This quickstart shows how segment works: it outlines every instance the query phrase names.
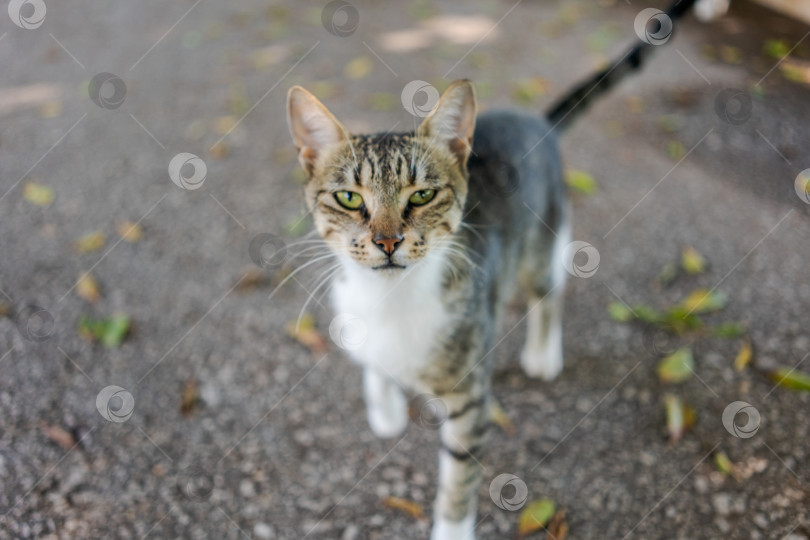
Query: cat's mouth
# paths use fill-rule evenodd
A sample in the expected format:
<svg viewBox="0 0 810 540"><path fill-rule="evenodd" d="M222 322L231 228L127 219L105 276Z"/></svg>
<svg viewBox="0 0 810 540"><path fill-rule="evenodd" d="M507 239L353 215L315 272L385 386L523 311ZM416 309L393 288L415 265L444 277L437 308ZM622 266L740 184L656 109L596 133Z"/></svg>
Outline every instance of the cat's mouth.
<svg viewBox="0 0 810 540"><path fill-rule="evenodd" d="M403 269L406 267L405 266L397 264L391 261L387 261L387 262L383 264L378 266L372 267L373 270L386 270L399 269Z"/></svg>

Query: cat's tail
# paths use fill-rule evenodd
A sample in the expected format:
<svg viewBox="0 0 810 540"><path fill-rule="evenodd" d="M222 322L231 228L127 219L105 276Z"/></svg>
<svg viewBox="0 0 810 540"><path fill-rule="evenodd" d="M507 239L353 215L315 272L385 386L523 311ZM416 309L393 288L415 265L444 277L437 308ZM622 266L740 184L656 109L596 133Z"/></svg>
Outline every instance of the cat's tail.
<svg viewBox="0 0 810 540"><path fill-rule="evenodd" d="M650 11L651 16L649 21L643 17L636 20L636 32L645 37L639 39L639 43L626 52L624 56L576 87L550 107L546 116L551 125L558 131L565 131L598 96L615 86L629 74L640 69L644 61L652 52L655 47L668 39L672 31L674 22L692 7L696 0L676 0L665 13L654 10ZM653 33L648 33L647 23L659 26Z"/></svg>

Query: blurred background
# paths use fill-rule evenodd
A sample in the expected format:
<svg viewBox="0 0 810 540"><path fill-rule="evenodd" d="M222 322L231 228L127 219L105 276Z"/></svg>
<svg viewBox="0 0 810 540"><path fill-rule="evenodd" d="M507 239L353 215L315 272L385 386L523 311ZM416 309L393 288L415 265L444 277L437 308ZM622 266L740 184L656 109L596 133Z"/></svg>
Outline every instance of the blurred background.
<svg viewBox="0 0 810 540"><path fill-rule="evenodd" d="M437 434L415 422L400 441L377 441L366 426L358 371L329 337L331 314L315 264L276 287L307 259L292 245L312 229L301 196L302 179L285 121L285 91L296 83L313 91L353 132L410 130L415 122L401 101L403 88L415 79L442 89L457 78L474 80L483 110L508 106L539 115L557 97L638 40L633 25L643 8L666 8L666 2L560 0L351 2L181 1L107 2L11 1L0 17L0 531L1 538L426 539L436 485ZM576 218L573 237L596 248L600 264L593 276L570 278L565 319L565 371L553 384L525 379L516 362L524 334L518 303L508 312L493 385L500 407L480 494L479 538L515 538L522 509L505 511L489 495L490 480L506 472L526 483L531 501L553 502L555 518L532 537L802 539L810 537L808 337L810 192L810 42L807 23L746 0L735 0L728 15L706 25L688 15L643 71L600 100L561 141ZM299 330L293 324L311 295Z"/></svg>

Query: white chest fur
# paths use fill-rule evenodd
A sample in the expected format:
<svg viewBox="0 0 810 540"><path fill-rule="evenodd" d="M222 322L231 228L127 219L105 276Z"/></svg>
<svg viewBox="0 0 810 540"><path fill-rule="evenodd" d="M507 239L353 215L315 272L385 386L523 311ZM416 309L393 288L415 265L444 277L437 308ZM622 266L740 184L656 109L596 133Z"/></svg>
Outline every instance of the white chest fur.
<svg viewBox="0 0 810 540"><path fill-rule="evenodd" d="M444 262L441 253L434 253L412 268L393 273L376 271L361 267L350 261L345 261L343 278L334 285L333 298L337 316L352 319L360 329L347 351L354 360L394 379L403 386L412 388L419 385L415 374L430 361L430 354L440 335L447 331L450 317L442 301L441 287Z"/></svg>

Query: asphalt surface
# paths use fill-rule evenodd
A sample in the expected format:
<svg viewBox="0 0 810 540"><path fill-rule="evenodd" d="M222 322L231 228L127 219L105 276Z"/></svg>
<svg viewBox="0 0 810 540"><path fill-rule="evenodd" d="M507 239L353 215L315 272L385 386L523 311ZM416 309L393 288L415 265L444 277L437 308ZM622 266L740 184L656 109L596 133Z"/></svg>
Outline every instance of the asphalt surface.
<svg viewBox="0 0 810 540"><path fill-rule="evenodd" d="M304 210L294 154L284 121L284 92L295 83L312 88L353 130L409 129L414 120L400 105L401 88L417 78L439 85L467 76L477 84L482 108L510 106L536 111L633 41L633 18L647 4L571 2L355 3L359 26L352 31L353 11L337 13L332 33L323 25L321 3L132 2L49 2L41 27L23 30L0 13L0 290L0 538L281 538L378 539L427 538L430 523L382 505L389 495L421 503L429 517L436 486L436 433L412 425L400 441L375 440L365 422L358 371L327 337L328 353L315 352L288 336L285 326L297 317L318 274L305 272L267 299L286 270L256 267L247 248L256 234L273 233L290 245ZM704 26L690 17L646 69L596 105L563 140L562 148L568 167L590 172L600 185L597 194L574 196L575 238L593 244L601 258L592 278L571 278L565 318L565 371L553 384L526 380L516 364L524 333L521 308L511 309L497 350L496 395L515 427L514 434L495 433L480 494L479 538L513 538L518 514L500 509L489 499L488 481L505 472L525 481L531 498L550 497L566 512L570 538L803 539L810 537L809 394L775 387L762 371L782 367L810 371L807 315L810 304L810 206L797 197L793 179L810 165L810 87L786 79L777 59L762 52L766 41L782 39L791 47L807 36L808 27L740 0L726 19ZM612 321L606 309L613 300L664 308L700 286L725 293L729 304L707 322L744 321L755 350L754 366L740 373L731 367L742 339L682 338L694 349L696 375L676 386L659 382L655 338L644 327ZM119 311L130 316L133 328L118 348L82 339L76 328L82 316L106 317ZM676 445L667 442L663 394L676 394L698 413L694 427ZM657 288L655 278L688 244L707 257L708 271ZM761 414L759 429L751 438L735 437L722 426L722 413L733 401L746 401ZM206 178L192 190L175 186L167 170L174 155L192 152L205 162ZM107 421L95 406L100 391L117 384L135 399L130 418ZM727 88L752 96L750 114L729 108L732 118L717 113L718 96ZM92 304L77 294L76 281L87 270L99 282L100 299ZM75 240L96 230L106 233L106 244L95 252L77 253ZM118 241L116 222L139 222L144 232L139 242ZM31 183L51 187L55 199L47 207L30 203ZM90 100L98 73L112 73L124 83L125 94L111 81ZM311 302L318 332L328 334L331 311ZM714 462L721 451L737 466L739 480L720 472ZM810 60L810 40L791 51L791 62ZM198 387L185 414L180 407L191 379ZM36 321L51 316L54 328L36 329ZM47 311L32 323L30 305Z"/></svg>

